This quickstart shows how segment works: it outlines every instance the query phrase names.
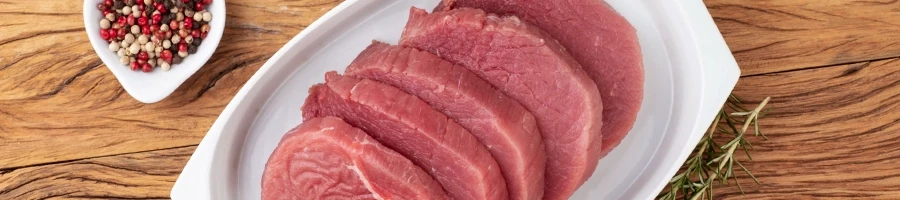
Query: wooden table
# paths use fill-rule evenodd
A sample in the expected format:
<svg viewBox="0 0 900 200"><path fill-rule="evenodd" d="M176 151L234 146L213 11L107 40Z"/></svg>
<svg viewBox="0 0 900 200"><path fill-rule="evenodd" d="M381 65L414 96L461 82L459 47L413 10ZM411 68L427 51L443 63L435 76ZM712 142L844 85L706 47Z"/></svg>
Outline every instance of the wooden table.
<svg viewBox="0 0 900 200"><path fill-rule="evenodd" d="M142 104L128 96L110 72L94 54L86 36L82 21L81 1L0 1L0 162L0 199L91 198L165 199L177 176L198 143L227 103L251 75L278 49L307 25L339 3L335 0L229 0L226 28L223 39L212 59L169 98L154 104ZM716 195L727 199L855 197L867 199L900 199L900 83L900 2L884 0L854 1L848 0L707 0L706 4L742 68L742 77L735 93L755 103L769 95L776 110L760 121L770 141L751 139L755 147L753 161L741 157L763 184L752 185L747 176L739 175L747 194L742 197L734 185L717 187Z"/></svg>

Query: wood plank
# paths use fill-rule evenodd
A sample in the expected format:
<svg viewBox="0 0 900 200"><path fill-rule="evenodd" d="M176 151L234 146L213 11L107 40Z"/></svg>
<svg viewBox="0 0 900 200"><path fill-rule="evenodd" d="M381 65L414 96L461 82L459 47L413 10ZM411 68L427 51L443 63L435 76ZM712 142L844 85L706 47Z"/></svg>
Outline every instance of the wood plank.
<svg viewBox="0 0 900 200"><path fill-rule="evenodd" d="M896 189L900 181L900 111L900 66L900 59L858 63L831 67L748 77L740 79L735 93L754 105L767 96L772 96L773 112L760 119L761 128L770 140L766 141L753 137L751 141L756 150L752 150L753 162L742 155L739 160L754 173L762 185L756 186L746 174L737 174L747 194L742 196L735 185L719 186L715 191L716 195L725 199L800 199L827 198L900 199L900 190Z"/></svg>
<svg viewBox="0 0 900 200"><path fill-rule="evenodd" d="M825 66L896 57L900 56L900 16L897 9L900 5L898 1L879 0L861 1L839 0L794 0L770 1L726 0L705 0L706 4L715 21L739 63L744 75L750 75L800 69L818 66Z"/></svg>
<svg viewBox="0 0 900 200"><path fill-rule="evenodd" d="M0 170L44 163L197 144L227 103L252 74L278 49L301 30L341 1L335 0L317 0L287 1L268 0L264 1L229 1L226 28L222 41L210 61L171 96L159 103L143 104L128 96L110 72L94 54L83 28L80 1L43 1L41 6L33 6L31 1L10 1L2 3L5 11L0 13L0 18L13 20L0 22L0 48L0 99L0 150ZM54 23L16 23L26 19L30 21Z"/></svg>
<svg viewBox="0 0 900 200"><path fill-rule="evenodd" d="M63 163L23 168L7 171L0 171L0 199L169 199L169 191L195 148L195 146L185 147L89 159Z"/></svg>

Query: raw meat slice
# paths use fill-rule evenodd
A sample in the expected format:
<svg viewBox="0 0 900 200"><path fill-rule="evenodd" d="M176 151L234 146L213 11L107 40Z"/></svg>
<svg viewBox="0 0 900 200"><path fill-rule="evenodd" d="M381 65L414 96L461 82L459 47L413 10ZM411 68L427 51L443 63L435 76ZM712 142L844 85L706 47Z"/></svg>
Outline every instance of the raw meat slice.
<svg viewBox="0 0 900 200"><path fill-rule="evenodd" d="M436 10L443 10L454 7L466 7L482 9L489 13L496 13L502 15L514 15L525 21L542 29L558 40L580 64L597 85L604 102L603 119L603 148L600 156L604 156L617 146L634 125L643 97L644 72L641 51L636 32L632 25L602 0L444 0Z"/></svg>
<svg viewBox="0 0 900 200"><path fill-rule="evenodd" d="M288 132L283 138L267 162L262 178L262 200L320 199L448 199L446 194L435 180L423 170L401 155L379 143L362 131L351 126L338 118L332 117L310 119Z"/></svg>
<svg viewBox="0 0 900 200"><path fill-rule="evenodd" d="M475 9L463 8L429 14L424 10L413 8L400 42L402 46L411 47L433 53L447 60L466 67L506 94L522 103L536 118L544 142L547 155L547 165L545 173L545 198L569 197L593 172L597 164L601 147L602 103L597 87L584 72L579 64L554 40L538 29L520 21L514 17L500 17Z"/></svg>
<svg viewBox="0 0 900 200"><path fill-rule="evenodd" d="M533 117L521 104L502 93L464 67L457 66L434 55L411 48L400 47L378 42L374 42L360 54L345 71L346 76L369 79L390 85L418 97L468 130L484 145L497 161L505 178L511 199L518 200L542 199L543 195L545 162L545 155L540 133Z"/></svg>
<svg viewBox="0 0 900 200"><path fill-rule="evenodd" d="M378 141L408 158L414 163L421 167L439 182L451 198L458 199L508 199L508 192L498 165L483 145L465 129L419 99L391 86L369 80L340 76L334 71L326 73L326 83L313 86L302 110L304 119L326 116L334 116L343 118L350 124L365 131Z"/></svg>

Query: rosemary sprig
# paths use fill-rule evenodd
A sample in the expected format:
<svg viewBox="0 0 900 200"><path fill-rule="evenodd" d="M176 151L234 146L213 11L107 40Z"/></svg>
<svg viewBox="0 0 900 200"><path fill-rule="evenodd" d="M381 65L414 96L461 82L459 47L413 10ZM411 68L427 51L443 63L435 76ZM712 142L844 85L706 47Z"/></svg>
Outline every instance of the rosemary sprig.
<svg viewBox="0 0 900 200"><path fill-rule="evenodd" d="M750 142L745 139L749 127L754 126L750 134L768 139L759 129L758 118L765 115L768 111L764 109L771 98L768 97L752 110L743 107L744 101L732 94L726 102L704 136L695 148L692 154L685 162L682 167L683 171L671 178L668 187L656 198L662 200L675 200L679 198L694 200L701 199L713 199L713 189L715 185L728 184L728 179L732 178L740 191L744 192L733 171L735 164L745 173L752 178L756 184L760 184L756 177L743 165L735 157L735 153L739 148L746 154L748 159L752 160L749 150L753 148ZM723 134L732 139L723 145L718 144L714 139L715 134Z"/></svg>

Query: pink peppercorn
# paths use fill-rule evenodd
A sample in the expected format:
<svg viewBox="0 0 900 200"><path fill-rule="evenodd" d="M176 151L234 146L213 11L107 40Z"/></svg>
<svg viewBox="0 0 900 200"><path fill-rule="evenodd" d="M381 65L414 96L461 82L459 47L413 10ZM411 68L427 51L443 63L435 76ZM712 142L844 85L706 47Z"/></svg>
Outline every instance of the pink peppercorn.
<svg viewBox="0 0 900 200"><path fill-rule="evenodd" d="M141 67L139 63L135 61L136 62L132 62L131 65L131 69L134 71L139 70Z"/></svg>
<svg viewBox="0 0 900 200"><path fill-rule="evenodd" d="M127 22L125 17L124 16L120 16L117 20L116 23L121 27L125 27L125 26Z"/></svg>
<svg viewBox="0 0 900 200"><path fill-rule="evenodd" d="M155 4L156 10L160 11L160 13L164 13L168 12L168 8L167 10L164 5L160 3Z"/></svg>
<svg viewBox="0 0 900 200"><path fill-rule="evenodd" d="M142 71L145 72L151 72L152 70L152 68L149 63L144 63L142 66Z"/></svg>
<svg viewBox="0 0 900 200"><path fill-rule="evenodd" d="M117 30L117 39L122 40L124 39L127 33L126 29L124 28L122 28Z"/></svg>
<svg viewBox="0 0 900 200"><path fill-rule="evenodd" d="M145 17L141 17L137 19L137 24L142 27L147 25L148 23L148 19Z"/></svg>
<svg viewBox="0 0 900 200"><path fill-rule="evenodd" d="M128 15L127 19L126 20L127 24L130 25L134 25L136 22L136 20L134 16L132 15Z"/></svg>
<svg viewBox="0 0 900 200"><path fill-rule="evenodd" d="M184 26L186 29L190 29L192 27L193 23L193 19L188 17L185 17L184 21L182 22L184 22Z"/></svg>
<svg viewBox="0 0 900 200"><path fill-rule="evenodd" d="M109 40L110 38L109 32L106 30L100 30L100 37L104 40Z"/></svg>
<svg viewBox="0 0 900 200"><path fill-rule="evenodd" d="M143 51L139 53L138 54L138 60L145 61L147 61L149 58L149 56L147 52Z"/></svg>

